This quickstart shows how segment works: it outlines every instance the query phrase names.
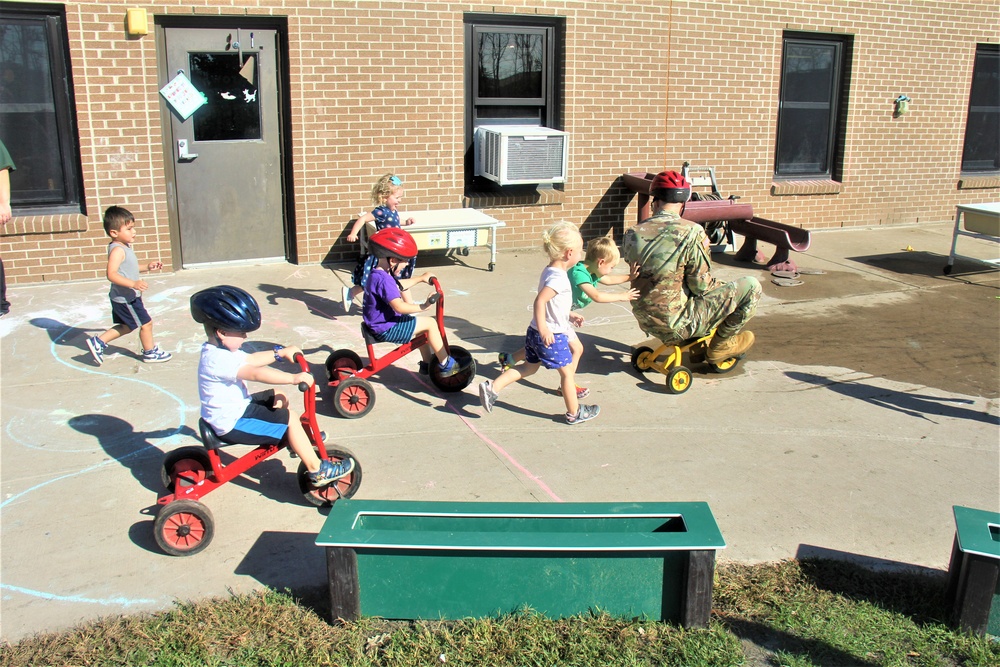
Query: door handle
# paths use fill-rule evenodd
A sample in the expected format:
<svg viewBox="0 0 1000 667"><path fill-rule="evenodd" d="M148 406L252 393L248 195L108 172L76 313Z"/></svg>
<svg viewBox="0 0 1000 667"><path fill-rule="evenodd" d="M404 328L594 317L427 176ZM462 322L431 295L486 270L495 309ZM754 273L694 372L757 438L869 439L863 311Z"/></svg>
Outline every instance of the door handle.
<svg viewBox="0 0 1000 667"><path fill-rule="evenodd" d="M185 139L179 139L177 142L178 160L182 162L188 162L192 161L198 157L198 153L188 153L188 141Z"/></svg>

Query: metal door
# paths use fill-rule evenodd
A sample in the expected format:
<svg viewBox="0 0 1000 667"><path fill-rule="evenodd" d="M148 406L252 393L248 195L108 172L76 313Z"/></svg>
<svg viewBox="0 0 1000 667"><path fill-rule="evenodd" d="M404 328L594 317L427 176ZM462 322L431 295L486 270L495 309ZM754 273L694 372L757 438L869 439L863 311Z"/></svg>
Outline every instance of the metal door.
<svg viewBox="0 0 1000 667"><path fill-rule="evenodd" d="M277 31L262 29L231 29L164 28L164 39L169 82L182 72L207 101L186 118L165 96L171 119L168 145L172 147L181 262L184 267L206 263L285 258L285 234L278 88Z"/></svg>

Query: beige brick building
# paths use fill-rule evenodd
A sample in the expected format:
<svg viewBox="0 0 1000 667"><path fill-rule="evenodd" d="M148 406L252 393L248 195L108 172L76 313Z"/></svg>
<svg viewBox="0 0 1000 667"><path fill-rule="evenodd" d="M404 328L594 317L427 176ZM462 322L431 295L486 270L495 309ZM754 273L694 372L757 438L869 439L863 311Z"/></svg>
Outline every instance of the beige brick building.
<svg viewBox="0 0 1000 667"><path fill-rule="evenodd" d="M476 208L503 221L500 248L534 247L543 229L560 218L583 225L585 239L612 231L616 237L637 218L636 196L621 183L622 173L680 167L685 162L714 167L723 194L737 194L760 216L809 229L947 221L958 204L1000 200L996 67L1000 6L995 0L948 2L836 0L605 2L576 1L392 2L325 0L161 0L149 3L4 1L0 14L0 136L14 158L14 220L3 229L0 253L12 285L102 277L107 243L100 216L109 205L126 205L139 219L138 256L161 259L171 269L233 259L257 226L271 235L271 249L249 253L301 263L353 261L358 248L345 238L378 176L391 171L405 180L407 209ZM569 137L564 183L503 187L474 175L473 127L512 119L554 127ZM185 119L159 91L182 71L211 101ZM204 111L225 100L257 113L206 123ZM495 51L493 74L486 66L498 35L510 51ZM271 196L273 207L258 216L257 193ZM176 143L194 132L188 159ZM236 153L266 143L271 155ZM249 134L228 135L231 126L250 123ZM197 251L219 244L234 256ZM895 113L900 95L909 97L907 113Z"/></svg>

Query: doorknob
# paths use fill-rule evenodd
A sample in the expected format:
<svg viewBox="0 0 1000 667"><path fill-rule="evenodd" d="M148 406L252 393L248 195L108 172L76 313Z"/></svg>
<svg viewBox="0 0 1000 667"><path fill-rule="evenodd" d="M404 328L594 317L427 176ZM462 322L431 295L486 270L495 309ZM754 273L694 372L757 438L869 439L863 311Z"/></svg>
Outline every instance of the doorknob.
<svg viewBox="0 0 1000 667"><path fill-rule="evenodd" d="M186 162L192 161L198 157L198 153L188 153L188 141L185 139L179 139L177 142L178 156L178 160L182 162L188 161Z"/></svg>

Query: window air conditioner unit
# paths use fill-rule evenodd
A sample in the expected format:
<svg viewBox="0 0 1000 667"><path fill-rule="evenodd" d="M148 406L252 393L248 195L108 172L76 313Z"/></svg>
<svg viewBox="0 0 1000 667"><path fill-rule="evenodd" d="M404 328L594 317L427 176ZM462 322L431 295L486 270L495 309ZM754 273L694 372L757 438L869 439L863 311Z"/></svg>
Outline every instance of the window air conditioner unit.
<svg viewBox="0 0 1000 667"><path fill-rule="evenodd" d="M475 137L475 174L502 185L556 183L565 183L569 136L564 132L544 127L520 125L478 126Z"/></svg>

